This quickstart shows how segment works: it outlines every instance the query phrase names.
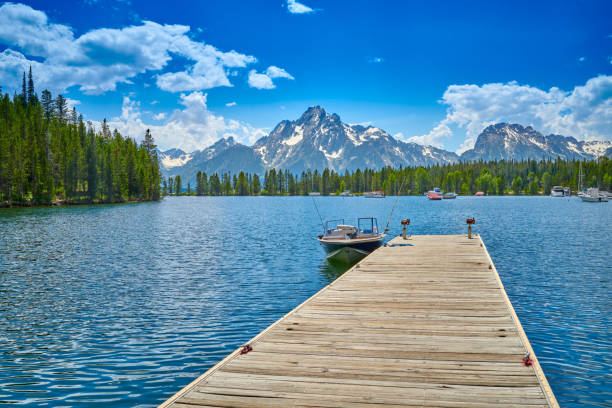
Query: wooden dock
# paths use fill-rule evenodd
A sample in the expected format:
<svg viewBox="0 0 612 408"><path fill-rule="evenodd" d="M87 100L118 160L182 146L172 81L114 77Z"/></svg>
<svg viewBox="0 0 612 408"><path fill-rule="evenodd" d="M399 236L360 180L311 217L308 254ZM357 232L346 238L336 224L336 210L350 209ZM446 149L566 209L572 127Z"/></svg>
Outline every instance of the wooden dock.
<svg viewBox="0 0 612 408"><path fill-rule="evenodd" d="M386 246L375 251L350 270L248 342L253 349L244 355L237 350L164 403L161 407L184 408L207 407L494 407L559 407L509 300L486 248L478 235L470 239L461 235L430 236L413 236L406 241L396 237ZM524 365L523 357L530 352L533 365Z"/></svg>

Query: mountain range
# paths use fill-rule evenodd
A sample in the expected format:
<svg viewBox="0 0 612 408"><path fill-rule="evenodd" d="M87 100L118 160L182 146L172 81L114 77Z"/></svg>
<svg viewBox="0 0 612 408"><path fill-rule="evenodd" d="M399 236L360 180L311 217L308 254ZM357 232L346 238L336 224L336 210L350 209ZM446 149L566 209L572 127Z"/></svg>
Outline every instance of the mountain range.
<svg viewBox="0 0 612 408"><path fill-rule="evenodd" d="M295 173L309 170L329 168L339 172L368 168L419 166L452 163L459 161L494 160L516 160L556 158L569 159L592 159L605 155L612 158L612 141L579 141L575 138L552 134L545 136L530 126L524 127L519 124L500 123L486 127L478 137L473 148L460 155L443 149L399 140L377 127L343 123L337 114L330 114L318 105L307 109L298 120L283 120L268 135L261 138L251 147L238 143L231 137L221 139L206 149L188 153L176 148L159 153L161 168L166 177L180 175L184 181L193 183L197 172L218 173L243 171L260 174L271 168L289 170Z"/></svg>

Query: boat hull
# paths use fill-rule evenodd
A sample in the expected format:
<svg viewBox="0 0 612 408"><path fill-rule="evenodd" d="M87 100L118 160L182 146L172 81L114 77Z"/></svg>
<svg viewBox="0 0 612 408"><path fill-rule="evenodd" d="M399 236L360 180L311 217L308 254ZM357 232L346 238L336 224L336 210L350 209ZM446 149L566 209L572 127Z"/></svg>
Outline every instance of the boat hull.
<svg viewBox="0 0 612 408"><path fill-rule="evenodd" d="M608 198L605 196L594 197L592 196L584 195L579 198L581 198L583 202L608 202Z"/></svg>
<svg viewBox="0 0 612 408"><path fill-rule="evenodd" d="M379 236L371 239L349 240L331 240L319 239L319 241L326 252L330 254L340 249L345 248L350 248L355 250L364 251L368 253L373 251L378 248L382 245L383 237Z"/></svg>
<svg viewBox="0 0 612 408"><path fill-rule="evenodd" d="M327 255L327 259L332 262L335 262L347 264L352 264L362 259L371 252L348 247L342 247L331 252Z"/></svg>

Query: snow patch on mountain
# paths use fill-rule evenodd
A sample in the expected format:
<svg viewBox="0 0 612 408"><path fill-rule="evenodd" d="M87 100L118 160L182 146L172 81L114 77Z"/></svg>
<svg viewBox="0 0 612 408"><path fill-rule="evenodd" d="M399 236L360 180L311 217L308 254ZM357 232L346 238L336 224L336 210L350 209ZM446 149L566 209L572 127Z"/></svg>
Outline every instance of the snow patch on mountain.
<svg viewBox="0 0 612 408"><path fill-rule="evenodd" d="M283 144L290 146L296 145L297 144L303 140L303 126L299 126L297 127L296 127L293 135L288 139L282 141Z"/></svg>
<svg viewBox="0 0 612 408"><path fill-rule="evenodd" d="M185 165L188 162L192 159L192 155L190 154L184 154L184 155L177 157L174 158L169 156L162 156L161 159L161 163L164 168L168 169Z"/></svg>

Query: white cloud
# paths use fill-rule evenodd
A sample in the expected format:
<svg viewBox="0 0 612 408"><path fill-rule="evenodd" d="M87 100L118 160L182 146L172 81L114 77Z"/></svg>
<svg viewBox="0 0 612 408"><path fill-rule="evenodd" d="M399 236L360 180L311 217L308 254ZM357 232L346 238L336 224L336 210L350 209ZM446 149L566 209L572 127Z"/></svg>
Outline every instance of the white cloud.
<svg viewBox="0 0 612 408"><path fill-rule="evenodd" d="M248 77L248 83L251 87L259 89L271 89L276 88L272 80L268 75L258 73L254 70L250 70Z"/></svg>
<svg viewBox="0 0 612 408"><path fill-rule="evenodd" d="M289 12L293 14L306 14L315 12L315 10L301 3L300 3L296 0L287 0L287 7Z"/></svg>
<svg viewBox="0 0 612 408"><path fill-rule="evenodd" d="M283 69L275 66L269 66L264 73L258 73L254 70L250 70L248 77L248 82L249 86L259 89L273 89L276 87L272 80L274 78L283 78L287 79L294 80L293 76Z"/></svg>
<svg viewBox="0 0 612 408"><path fill-rule="evenodd" d="M161 113L155 114L153 117L154 120L161 120L165 119L166 115L166 113L162 112Z"/></svg>
<svg viewBox="0 0 612 408"><path fill-rule="evenodd" d="M80 104L81 104L81 101L70 98L65 98L66 100L67 106L71 109L75 107Z"/></svg>
<svg viewBox="0 0 612 408"><path fill-rule="evenodd" d="M381 57L375 57L368 60L369 63L380 63L384 62L384 59Z"/></svg>
<svg viewBox="0 0 612 408"><path fill-rule="evenodd" d="M488 125L501 122L519 123L525 125L530 125L544 134L552 133L575 137L580 140L612 140L612 76L601 75L588 80L585 85L577 86L571 91L567 92L554 87L546 91L527 85L521 85L515 82L478 85L450 85L442 97L441 103L448 105L446 117L428 134L409 138L414 142L443 146L443 141L453 136L453 129L464 129L466 137L459 151L459 153L472 147L479 133Z"/></svg>
<svg viewBox="0 0 612 408"><path fill-rule="evenodd" d="M266 71L266 75L267 75L271 78L284 78L292 80L294 80L294 77L288 73L288 72L281 68L274 66L269 66Z"/></svg>
<svg viewBox="0 0 612 408"><path fill-rule="evenodd" d="M118 129L121 134L141 140L146 130L150 129L160 149L164 150L175 147L189 152L207 147L222 137L233 136L237 141L248 144L252 144L259 138L266 134L265 130L254 128L248 124L216 115L207 108L207 94L197 91L188 94L180 94L180 103L184 108L174 110L169 116L165 124L161 125L154 125L148 124L143 121L139 102L132 100L129 96L124 97L121 116L109 120L109 127Z"/></svg>
<svg viewBox="0 0 612 408"><path fill-rule="evenodd" d="M581 57L580 57L577 59L579 63L580 62L584 62L586 59L587 58L583 56Z"/></svg>
<svg viewBox="0 0 612 408"><path fill-rule="evenodd" d="M237 105L238 104L234 101L232 102L226 103L225 106L228 107L232 107Z"/></svg>
<svg viewBox="0 0 612 408"><path fill-rule="evenodd" d="M94 94L115 90L118 83L131 83L129 79L146 72L159 72L157 83L159 88L172 92L199 90L222 86L232 86L228 76L229 69L244 68L257 61L255 57L233 51L223 52L210 45L192 40L188 35L191 27L183 25L163 25L150 21L145 21L141 24L118 29L104 28L94 29L75 39L71 26L50 23L45 13L22 4L6 3L0 7L0 43L9 47L0 54L0 82L6 84L19 83L19 75L31 65L35 73L39 87L61 92L76 85L85 93ZM192 63L183 71L162 73L176 54Z"/></svg>

